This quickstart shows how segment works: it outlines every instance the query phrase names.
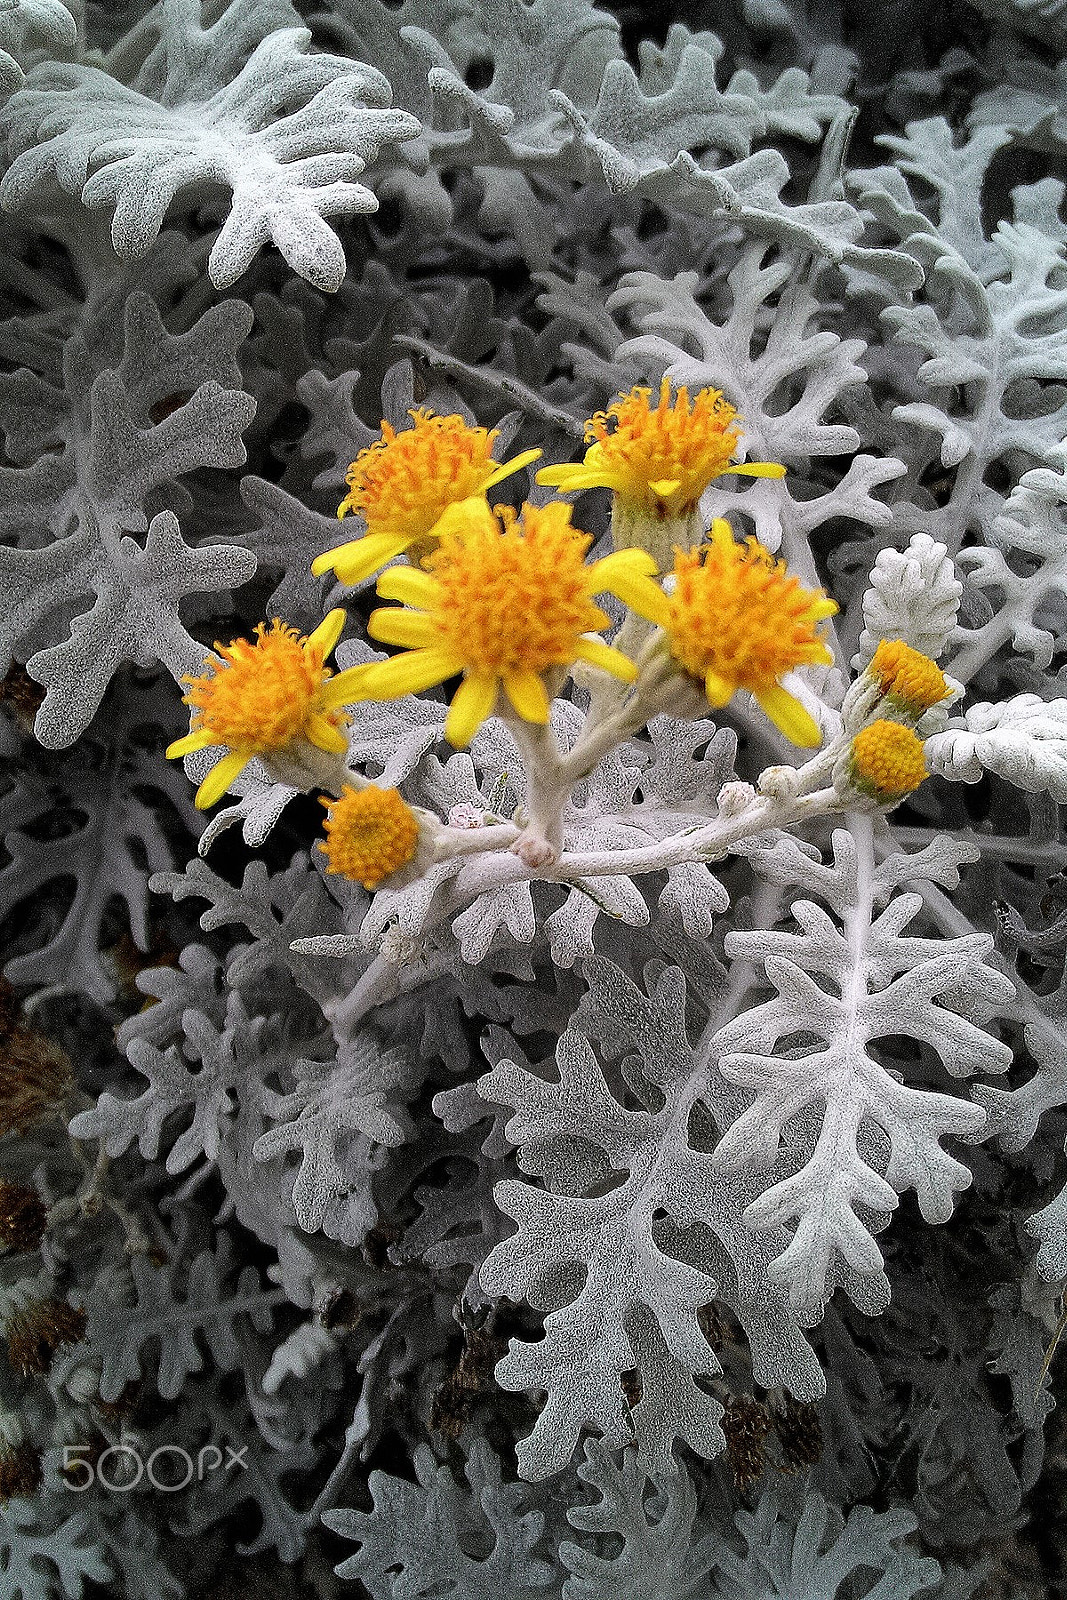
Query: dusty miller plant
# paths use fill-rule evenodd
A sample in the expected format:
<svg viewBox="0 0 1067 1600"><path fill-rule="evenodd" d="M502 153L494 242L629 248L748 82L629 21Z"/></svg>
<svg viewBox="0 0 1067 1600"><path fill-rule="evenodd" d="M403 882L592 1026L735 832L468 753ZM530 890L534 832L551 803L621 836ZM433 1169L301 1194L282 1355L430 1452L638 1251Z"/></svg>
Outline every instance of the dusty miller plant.
<svg viewBox="0 0 1067 1600"><path fill-rule="evenodd" d="M659 9L576 0L0 0L1 326L0 594L4 980L0 1003L0 1597L23 1600L293 1593L499 1600L829 1600L1046 1596L1066 1558L1053 1511L1067 1481L1053 1345L1067 1273L1067 845L1067 220L1066 5L1028 0L884 7L757 0Z"/></svg>

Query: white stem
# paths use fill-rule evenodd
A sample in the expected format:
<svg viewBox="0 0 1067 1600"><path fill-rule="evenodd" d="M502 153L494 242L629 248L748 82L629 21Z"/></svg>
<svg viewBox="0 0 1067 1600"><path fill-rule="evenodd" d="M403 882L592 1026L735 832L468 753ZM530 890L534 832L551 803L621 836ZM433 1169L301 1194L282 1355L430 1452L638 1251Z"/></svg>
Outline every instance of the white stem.
<svg viewBox="0 0 1067 1600"><path fill-rule="evenodd" d="M343 998L321 1002L321 1007L339 1044L350 1040L362 1019L376 1006L393 999L398 991L399 966L380 954L371 963L355 987Z"/></svg>
<svg viewBox="0 0 1067 1600"><path fill-rule="evenodd" d="M548 866L558 858L563 846L563 813L572 785L566 779L560 748L550 724L534 725L510 711L502 714L522 755L526 774L526 825L510 848L530 867Z"/></svg>
<svg viewBox="0 0 1067 1600"><path fill-rule="evenodd" d="M705 826L651 845L630 850L563 854L552 870L537 874L551 881L582 877L640 873L659 870L688 861L709 861L730 854L742 840L773 829L783 829L802 819L841 811L854 804L854 797L844 796L831 787L814 793L780 801L759 798L736 817L714 820Z"/></svg>
<svg viewBox="0 0 1067 1600"><path fill-rule="evenodd" d="M471 828L441 827L436 835L435 860L442 861L456 857L509 848L520 837L522 830L514 823L497 824Z"/></svg>

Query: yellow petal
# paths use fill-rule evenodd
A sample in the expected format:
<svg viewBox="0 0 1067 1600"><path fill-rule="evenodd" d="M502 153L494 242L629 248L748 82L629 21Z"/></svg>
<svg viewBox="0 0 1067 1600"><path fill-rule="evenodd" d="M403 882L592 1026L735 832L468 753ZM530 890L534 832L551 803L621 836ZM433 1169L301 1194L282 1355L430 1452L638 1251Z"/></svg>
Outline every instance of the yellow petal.
<svg viewBox="0 0 1067 1600"><path fill-rule="evenodd" d="M210 747L215 741L207 730L200 729L174 741L168 745L165 754L167 758L178 758L199 750Z"/></svg>
<svg viewBox="0 0 1067 1600"><path fill-rule="evenodd" d="M667 498L681 487L681 480L673 479L661 479L649 482L649 488L661 498Z"/></svg>
<svg viewBox="0 0 1067 1600"><path fill-rule="evenodd" d="M581 638L577 648L577 657L609 673L624 682L633 682L638 674L637 667L624 653L600 640Z"/></svg>
<svg viewBox="0 0 1067 1600"><path fill-rule="evenodd" d="M326 717L316 713L310 717L305 729L306 736L310 743L327 752L341 754L347 753L348 742L342 730Z"/></svg>
<svg viewBox="0 0 1067 1600"><path fill-rule="evenodd" d="M409 648L415 648L432 645L439 640L439 634L432 619L424 612L393 607L375 609L371 614L367 626L369 636L378 641Z"/></svg>
<svg viewBox="0 0 1067 1600"><path fill-rule="evenodd" d="M794 744L801 748L816 748L822 743L822 736L817 724L796 698L778 684L768 689L756 693L755 697L762 710L780 731Z"/></svg>
<svg viewBox="0 0 1067 1600"><path fill-rule="evenodd" d="M607 589L638 615L662 627L666 627L670 616L669 602L662 589L649 577L633 569L632 564L609 566L617 559L610 555L594 565L596 593ZM600 569L610 568L606 574ZM630 552L619 552L626 556Z"/></svg>
<svg viewBox="0 0 1067 1600"><path fill-rule="evenodd" d="M628 574L632 576L654 576L658 571L655 559L648 551L635 547L628 547L591 563L590 572L605 580L604 587L608 587L615 574Z"/></svg>
<svg viewBox="0 0 1067 1600"><path fill-rule="evenodd" d="M784 465L764 462L747 462L729 466L723 469L723 474L742 474L756 477L773 478L780 479L786 475L786 469Z"/></svg>
<svg viewBox="0 0 1067 1600"><path fill-rule="evenodd" d="M319 576L332 569L339 581L350 587L362 582L403 552L413 540L408 536L373 534L349 542L319 556L312 564L312 575Z"/></svg>
<svg viewBox="0 0 1067 1600"><path fill-rule="evenodd" d="M440 646L407 651L386 662L370 664L366 670L364 699L393 699L420 692L442 682L460 671L463 664L452 651Z"/></svg>
<svg viewBox="0 0 1067 1600"><path fill-rule="evenodd" d="M539 448L530 448L496 467L483 485L483 489L487 490L528 465L543 455L543 451Z"/></svg>
<svg viewBox="0 0 1067 1600"><path fill-rule="evenodd" d="M540 469L534 477L539 485L559 488L564 493L570 493L593 487L611 487L610 483L604 472L583 464L567 464Z"/></svg>
<svg viewBox="0 0 1067 1600"><path fill-rule="evenodd" d="M726 706L736 691L736 686L712 668L706 672L704 682L706 695L712 707L719 709Z"/></svg>
<svg viewBox="0 0 1067 1600"><path fill-rule="evenodd" d="M366 675L373 664L363 664L344 670L325 682L316 697L317 707L323 711L328 711L344 705L354 704L371 697L368 693L364 692L363 685Z"/></svg>
<svg viewBox="0 0 1067 1600"><path fill-rule="evenodd" d="M528 669L513 669L503 674L502 679L505 692L513 707L524 720L543 725L548 722L550 710L548 695L543 682L538 674Z"/></svg>
<svg viewBox="0 0 1067 1600"><path fill-rule="evenodd" d="M399 565L390 568L379 577L376 590L381 598L396 600L408 605L428 610L440 591L437 581L428 573L406 565Z"/></svg>
<svg viewBox="0 0 1067 1600"><path fill-rule="evenodd" d="M471 527L495 529L498 524L483 494L454 502L445 509L430 531L430 536L440 539L451 533L461 533Z"/></svg>
<svg viewBox="0 0 1067 1600"><path fill-rule="evenodd" d="M347 613L343 608L332 609L308 638L308 647L321 647L324 660L330 655L337 643L345 624Z"/></svg>
<svg viewBox="0 0 1067 1600"><path fill-rule="evenodd" d="M214 804L226 794L232 784L248 764L250 756L236 752L228 752L215 765L200 785L195 797L195 806L199 809L206 809Z"/></svg>
<svg viewBox="0 0 1067 1600"><path fill-rule="evenodd" d="M445 725L445 736L456 748L464 748L470 743L478 729L492 711L496 700L497 680L492 674L468 672L454 695Z"/></svg>
<svg viewBox="0 0 1067 1600"><path fill-rule="evenodd" d="M320 576L334 569L337 560L354 551L358 550L363 544L363 539L359 538L352 541L348 541L321 554L314 559L311 566L311 571L314 576Z"/></svg>

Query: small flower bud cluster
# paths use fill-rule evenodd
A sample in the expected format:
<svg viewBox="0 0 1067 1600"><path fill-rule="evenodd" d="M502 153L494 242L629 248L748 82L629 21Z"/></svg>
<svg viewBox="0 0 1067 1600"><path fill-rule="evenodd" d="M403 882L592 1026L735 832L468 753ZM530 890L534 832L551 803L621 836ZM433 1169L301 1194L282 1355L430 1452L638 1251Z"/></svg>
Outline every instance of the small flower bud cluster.
<svg viewBox="0 0 1067 1600"><path fill-rule="evenodd" d="M844 729L853 736L834 767L835 784L880 809L896 805L921 784L927 775L922 739L916 728L931 711L951 698L953 689L934 660L899 639L881 640L872 658L847 695L842 710Z"/></svg>

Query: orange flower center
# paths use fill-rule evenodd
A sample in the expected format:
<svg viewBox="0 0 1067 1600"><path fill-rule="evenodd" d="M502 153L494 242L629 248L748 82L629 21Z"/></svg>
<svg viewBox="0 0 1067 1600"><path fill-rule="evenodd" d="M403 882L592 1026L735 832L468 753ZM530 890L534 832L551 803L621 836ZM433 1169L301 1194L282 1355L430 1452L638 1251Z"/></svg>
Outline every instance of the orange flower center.
<svg viewBox="0 0 1067 1600"><path fill-rule="evenodd" d="M299 635L296 630L275 618L269 627L258 623L254 642L240 638L225 646L214 646L226 664L221 667L209 662L210 674L190 680L185 702L195 709L191 728L209 732L213 743L237 752L272 753L305 732L316 707L316 695L331 674L324 666L324 650ZM342 712L324 713L335 728L343 727L346 719Z"/></svg>
<svg viewBox="0 0 1067 1600"><path fill-rule="evenodd" d="M740 546L729 533L713 533L713 542L699 549L675 552L676 584L669 598L669 633L673 655L687 673L704 681L711 673L727 690L744 689L757 695L773 686L786 672L803 665L828 663L833 659L817 625L837 608L822 592L807 589L753 537Z"/></svg>
<svg viewBox="0 0 1067 1600"><path fill-rule="evenodd" d="M591 537L570 526L570 506L556 501L540 508L526 505L521 526L513 510L503 505L494 509L504 528L476 522L445 532L438 550L426 561L438 590L428 608L441 644L455 653L469 671L498 675L525 668L539 674L551 666L570 665L575 659L581 634L603 628L609 619L590 597L591 571L583 562Z"/></svg>
<svg viewBox="0 0 1067 1600"><path fill-rule="evenodd" d="M892 721L882 719L873 722L854 736L851 747L851 770L853 783L862 792L884 803L901 799L920 785L927 775L922 741L912 729Z"/></svg>
<svg viewBox="0 0 1067 1600"><path fill-rule="evenodd" d="M384 789L374 786L358 790L345 784L340 798L327 804L326 839L319 847L327 857L329 871L359 882L369 890L375 889L381 881L411 861L418 846L419 831L415 815L395 788Z"/></svg>
<svg viewBox="0 0 1067 1600"><path fill-rule="evenodd" d="M352 510L364 517L367 534L381 534L412 539L425 537L449 505L480 492L496 466L491 453L499 431L470 426L458 415L442 417L421 409L411 412L412 426L397 433L384 419L381 425L382 438L358 454L345 477L350 489L337 514Z"/></svg>

